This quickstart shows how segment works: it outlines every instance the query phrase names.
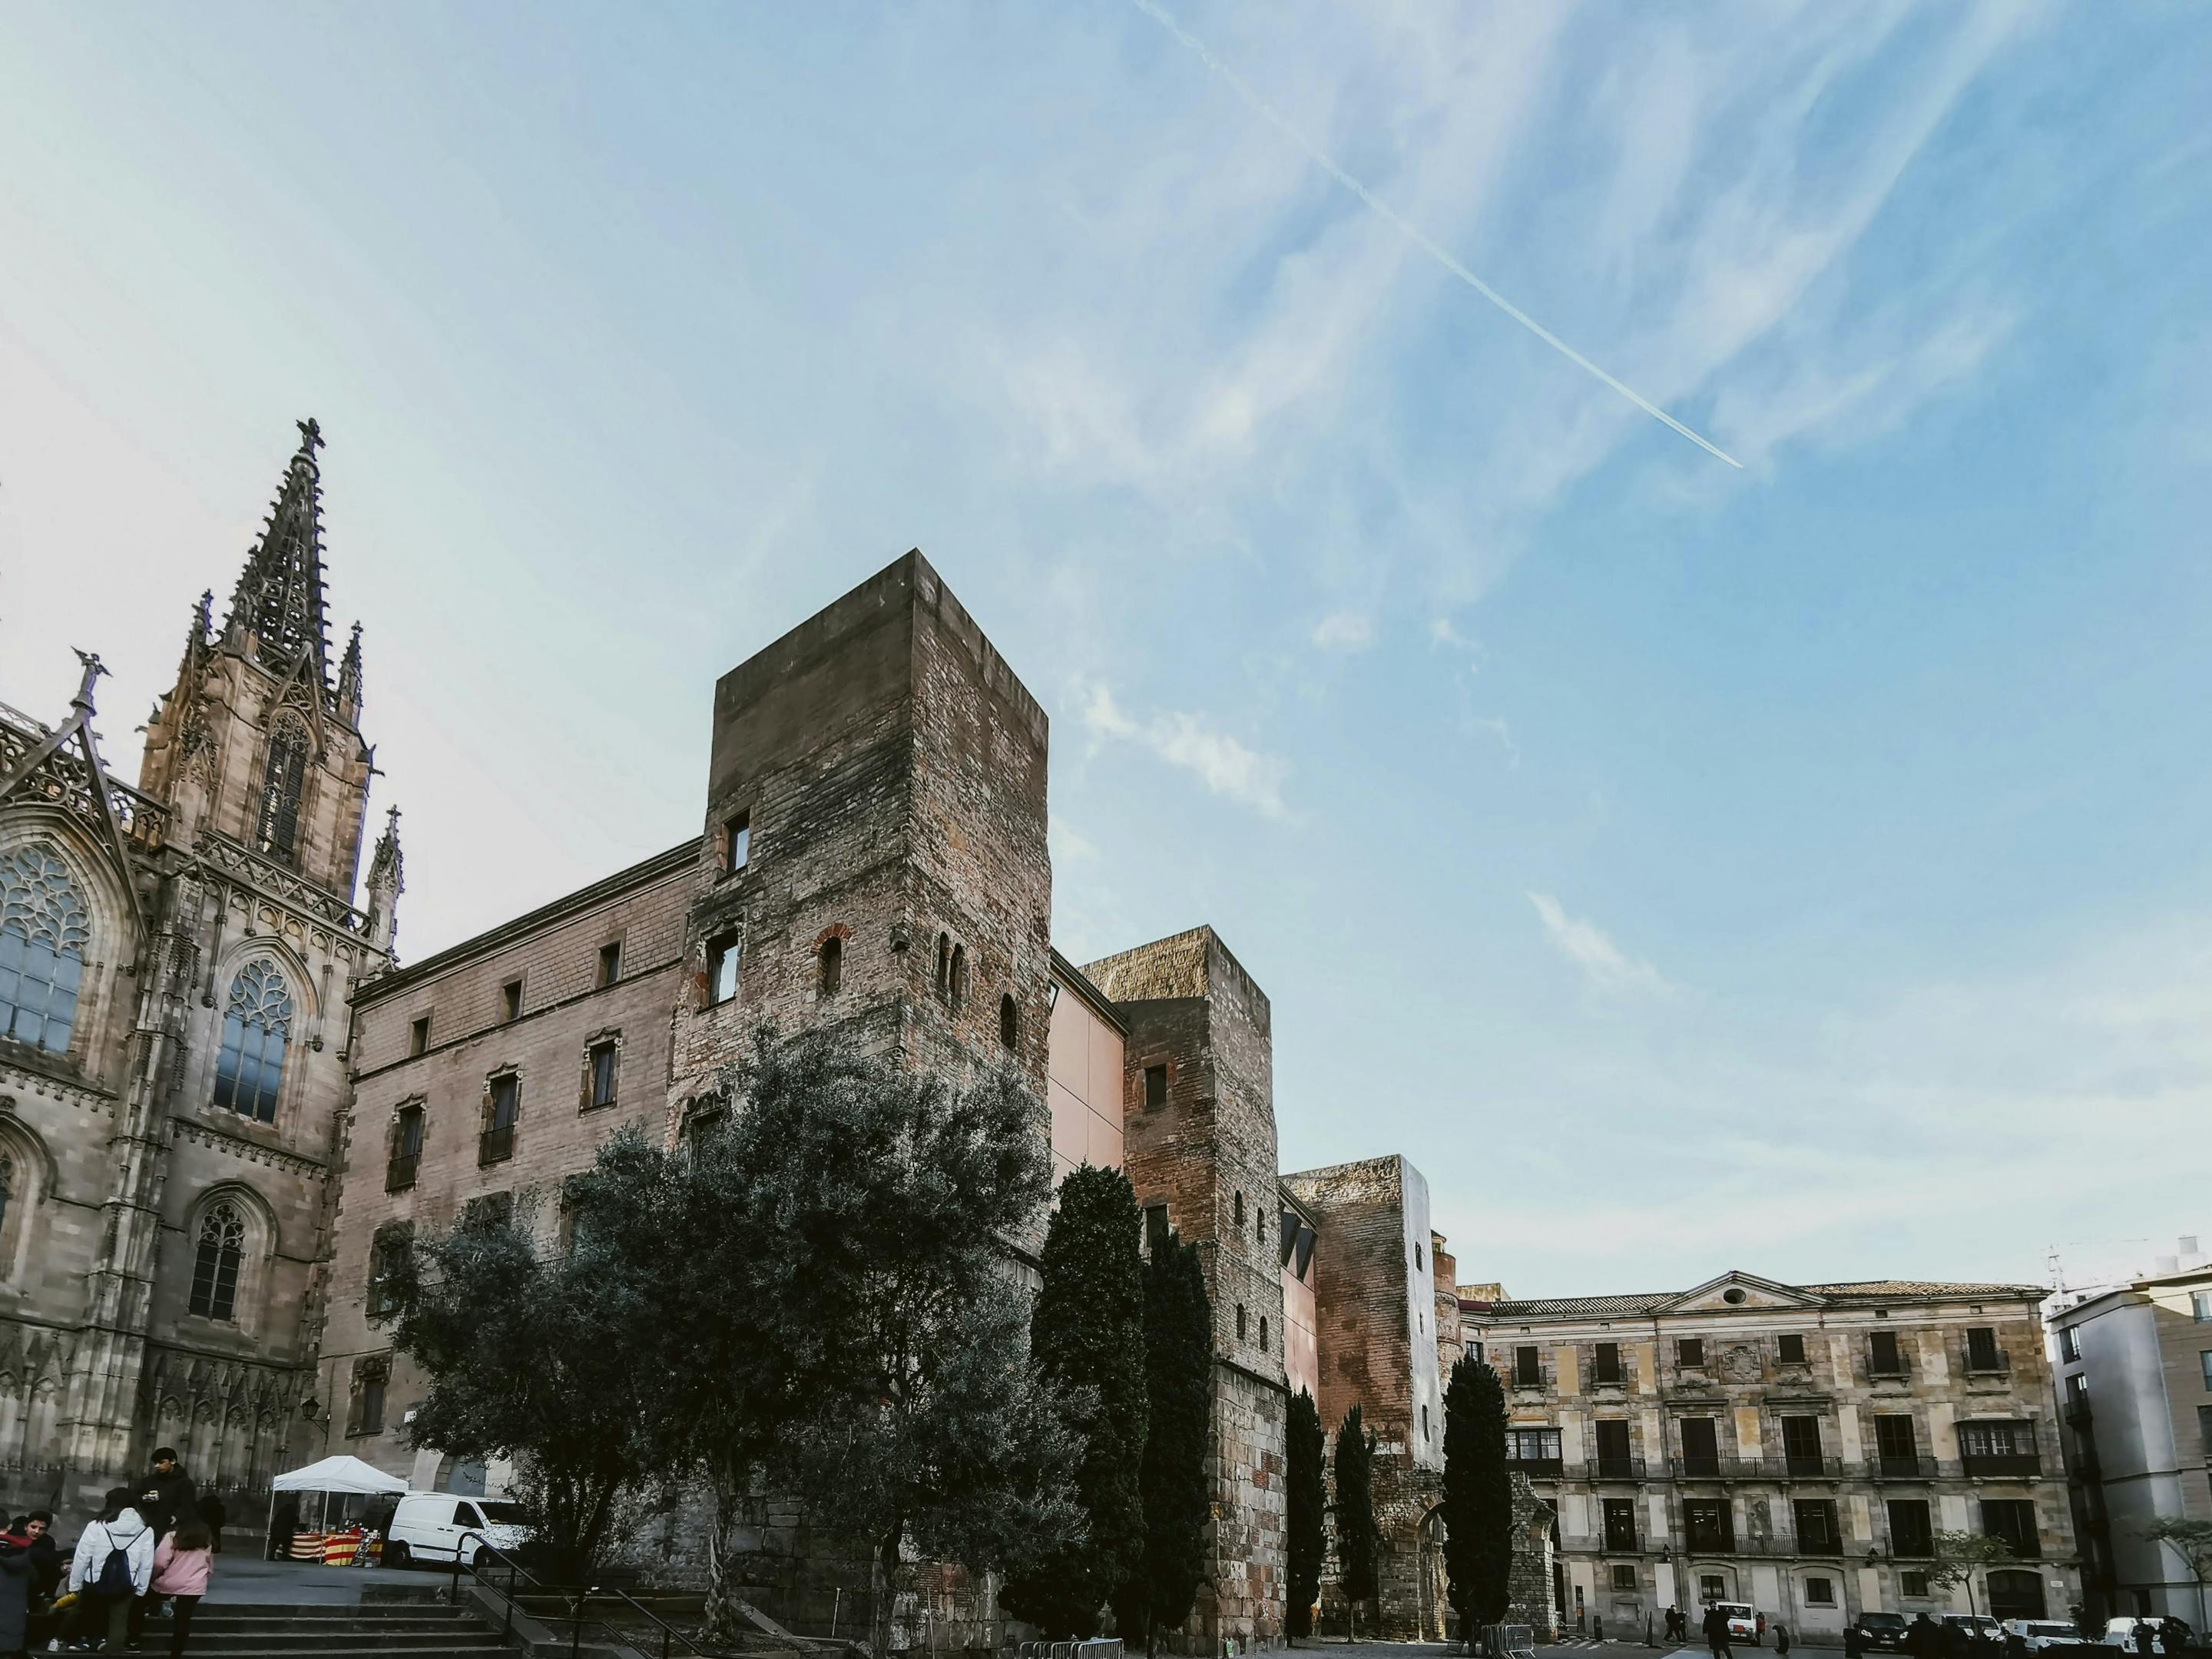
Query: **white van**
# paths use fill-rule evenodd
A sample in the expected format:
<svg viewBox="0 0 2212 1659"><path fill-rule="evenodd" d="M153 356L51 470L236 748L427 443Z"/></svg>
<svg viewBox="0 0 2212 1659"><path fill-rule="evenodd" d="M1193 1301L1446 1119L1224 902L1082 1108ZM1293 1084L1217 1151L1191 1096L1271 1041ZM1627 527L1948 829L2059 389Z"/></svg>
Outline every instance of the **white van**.
<svg viewBox="0 0 2212 1659"><path fill-rule="evenodd" d="M449 1563L459 1559L473 1565L483 1549L507 1550L517 1547L532 1536L521 1506L510 1501L441 1492L411 1492L398 1499L384 1547L383 1564L403 1568L416 1561Z"/></svg>

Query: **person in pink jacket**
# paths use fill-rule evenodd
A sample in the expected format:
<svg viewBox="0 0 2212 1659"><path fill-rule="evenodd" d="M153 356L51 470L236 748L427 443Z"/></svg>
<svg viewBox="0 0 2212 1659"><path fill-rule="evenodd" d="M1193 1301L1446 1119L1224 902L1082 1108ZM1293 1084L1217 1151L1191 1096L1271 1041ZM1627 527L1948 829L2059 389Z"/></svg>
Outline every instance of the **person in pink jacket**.
<svg viewBox="0 0 2212 1659"><path fill-rule="evenodd" d="M193 1615L208 1586L212 1569L212 1536L207 1526L196 1516L181 1521L174 1530L161 1539L154 1555L151 1595L169 1598L172 1605L171 1659L182 1659Z"/></svg>

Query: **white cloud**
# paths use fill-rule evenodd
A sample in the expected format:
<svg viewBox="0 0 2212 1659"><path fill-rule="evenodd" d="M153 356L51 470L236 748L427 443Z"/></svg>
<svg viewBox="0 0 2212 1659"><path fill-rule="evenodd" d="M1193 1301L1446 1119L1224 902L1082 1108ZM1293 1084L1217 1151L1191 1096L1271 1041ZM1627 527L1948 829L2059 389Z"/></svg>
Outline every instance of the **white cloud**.
<svg viewBox="0 0 2212 1659"><path fill-rule="evenodd" d="M1372 619L1360 611L1340 611L1325 617L1314 629L1310 640L1316 647L1328 651L1355 652L1364 649L1373 643L1375 633Z"/></svg>
<svg viewBox="0 0 2212 1659"><path fill-rule="evenodd" d="M1164 710L1141 724L1123 712L1103 682L1092 682L1082 687L1084 725L1096 737L1135 741L1163 761L1195 775L1209 792L1251 808L1271 818L1285 816L1282 789L1291 769L1285 761L1250 749L1236 738L1213 728L1202 715Z"/></svg>
<svg viewBox="0 0 2212 1659"><path fill-rule="evenodd" d="M1469 714L1462 720L1462 732L1470 736L1486 734L1496 740L1504 753L1510 768L1518 769L1522 757L1513 737L1509 721L1502 715L1484 716Z"/></svg>
<svg viewBox="0 0 2212 1659"><path fill-rule="evenodd" d="M1550 944L1559 955L1578 969L1594 988L1608 994L1666 993L1671 988L1653 966L1626 953L1608 934L1592 922L1570 916L1553 896L1530 891L1528 896L1540 917Z"/></svg>

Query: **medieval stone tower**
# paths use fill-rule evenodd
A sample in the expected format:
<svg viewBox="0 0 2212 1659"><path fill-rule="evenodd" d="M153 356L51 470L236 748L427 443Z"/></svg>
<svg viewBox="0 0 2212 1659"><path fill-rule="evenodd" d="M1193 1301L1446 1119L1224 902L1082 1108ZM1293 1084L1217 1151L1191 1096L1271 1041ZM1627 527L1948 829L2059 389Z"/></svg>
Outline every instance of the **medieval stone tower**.
<svg viewBox="0 0 2212 1659"><path fill-rule="evenodd" d="M785 1030L843 1024L878 1050L960 1073L983 1064L1012 1063L1038 1100L1042 1133L1051 963L1047 827L1047 721L1042 711L920 552L912 551L720 678L716 687L704 838L685 927L690 978L677 1010L672 1101L678 1114L720 1099L720 1076L763 1018Z"/></svg>
<svg viewBox="0 0 2212 1659"><path fill-rule="evenodd" d="M179 1447L203 1486L250 1488L321 1436L312 1388L337 1131L345 1102L349 988L387 962L401 869L394 826L375 848L365 911L354 906L372 757L358 729L363 688L358 628L333 672L325 611L318 429L307 422L218 629L210 593L194 607L175 684L153 711L137 789L106 775L92 728L100 663L90 656L68 716L53 726L0 708L0 1491L10 1504L82 1504L164 1442Z"/></svg>
<svg viewBox="0 0 2212 1659"><path fill-rule="evenodd" d="M1285 1442L1287 1408L1282 1206L1279 1204L1270 1001L1211 927L1200 927L1089 963L1083 975L1107 995L1125 1025L1125 1166L1153 1233L1170 1231L1197 1247L1212 1299L1215 1358L1208 1563L1190 1632L1206 1640L1271 1644L1282 1638L1285 1591Z"/></svg>

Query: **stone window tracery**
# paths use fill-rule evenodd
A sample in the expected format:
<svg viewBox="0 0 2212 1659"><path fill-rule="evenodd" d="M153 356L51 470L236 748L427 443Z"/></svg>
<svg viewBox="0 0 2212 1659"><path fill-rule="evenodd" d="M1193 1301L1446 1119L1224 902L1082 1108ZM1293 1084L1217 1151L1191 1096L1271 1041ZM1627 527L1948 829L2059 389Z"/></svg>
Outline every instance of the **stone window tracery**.
<svg viewBox="0 0 2212 1659"><path fill-rule="evenodd" d="M219 1202L206 1212L199 1227L190 1312L221 1322L233 1322L246 1233L245 1224L231 1204Z"/></svg>
<svg viewBox="0 0 2212 1659"><path fill-rule="evenodd" d="M30 842L0 855L0 1036L57 1054L67 1051L75 1021L90 928L88 904L57 849L43 842Z"/></svg>
<svg viewBox="0 0 2212 1659"><path fill-rule="evenodd" d="M248 963L232 981L218 1053L214 1098L216 1105L261 1122L273 1122L288 1044L293 1004L283 976L274 962L264 959Z"/></svg>

